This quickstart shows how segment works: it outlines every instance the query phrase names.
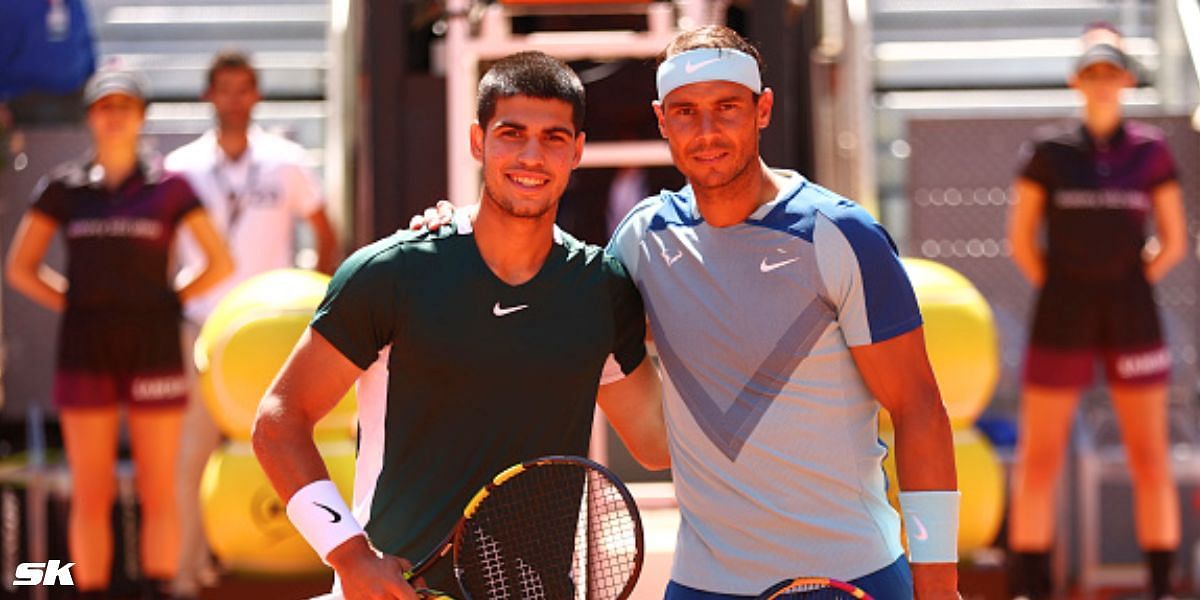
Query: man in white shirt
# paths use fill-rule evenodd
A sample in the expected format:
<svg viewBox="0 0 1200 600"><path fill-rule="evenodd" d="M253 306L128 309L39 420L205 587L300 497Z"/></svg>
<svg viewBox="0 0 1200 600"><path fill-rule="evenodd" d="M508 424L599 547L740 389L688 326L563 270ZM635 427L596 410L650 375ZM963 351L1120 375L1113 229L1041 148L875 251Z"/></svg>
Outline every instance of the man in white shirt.
<svg viewBox="0 0 1200 600"><path fill-rule="evenodd" d="M165 169L184 174L224 237L235 260L236 272L211 292L187 304L183 309L188 322L185 343L194 339L196 331L228 291L240 283L263 272L294 266L296 220L308 222L315 245L316 263L305 265L329 274L335 264L336 240L316 177L306 164L305 150L297 144L253 125L252 112L260 97L257 73L245 55L237 52L221 52L214 59L209 69L204 98L213 105L216 126L194 141L167 155ZM196 596L202 574L211 567L199 515L199 479L209 455L220 442L220 436L205 406L194 393L185 420L177 493L183 518L181 564L174 588L178 597ZM183 238L179 245L184 270L195 268L199 254L192 240Z"/></svg>

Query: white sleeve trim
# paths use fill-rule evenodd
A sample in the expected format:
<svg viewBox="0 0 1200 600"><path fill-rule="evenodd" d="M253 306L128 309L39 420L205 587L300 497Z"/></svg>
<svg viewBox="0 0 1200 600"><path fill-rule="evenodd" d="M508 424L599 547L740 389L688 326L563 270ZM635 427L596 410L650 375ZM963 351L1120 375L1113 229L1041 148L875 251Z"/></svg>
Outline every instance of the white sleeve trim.
<svg viewBox="0 0 1200 600"><path fill-rule="evenodd" d="M613 354L609 354L607 358L601 374L600 385L607 385L619 381L627 376Z"/></svg>

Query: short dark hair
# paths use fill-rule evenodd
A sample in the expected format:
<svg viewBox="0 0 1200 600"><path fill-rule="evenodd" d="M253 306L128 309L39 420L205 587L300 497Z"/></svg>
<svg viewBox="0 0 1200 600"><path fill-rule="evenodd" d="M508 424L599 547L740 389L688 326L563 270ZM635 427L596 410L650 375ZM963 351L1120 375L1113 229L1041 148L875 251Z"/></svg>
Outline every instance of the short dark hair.
<svg viewBox="0 0 1200 600"><path fill-rule="evenodd" d="M765 75L766 65L760 53L756 47L731 28L720 25L709 25L702 27L682 32L675 37L659 55L657 62L659 64L676 55L688 51L702 48L731 49L739 51L749 55L754 58L758 66L760 76L765 82Z"/></svg>
<svg viewBox="0 0 1200 600"><path fill-rule="evenodd" d="M539 99L560 100L572 105L573 123L577 134L582 132L585 110L585 94L583 85L577 74L565 63L544 53L536 51L526 51L510 55L495 62L484 75L479 83L477 99L477 121L484 128L494 116L499 99L517 96L526 96Z"/></svg>
<svg viewBox="0 0 1200 600"><path fill-rule="evenodd" d="M226 70L242 70L248 72L251 76L256 87L258 86L258 74L247 55L241 51L235 50L223 50L215 55L209 66L207 73L207 84L211 89L215 82L217 74L221 71Z"/></svg>

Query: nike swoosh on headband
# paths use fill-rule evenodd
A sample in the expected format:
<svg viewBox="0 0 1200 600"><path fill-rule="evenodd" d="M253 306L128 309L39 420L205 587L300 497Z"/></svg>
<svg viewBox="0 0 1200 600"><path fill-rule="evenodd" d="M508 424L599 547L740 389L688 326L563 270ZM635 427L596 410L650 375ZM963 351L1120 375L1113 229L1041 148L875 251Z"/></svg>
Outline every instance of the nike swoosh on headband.
<svg viewBox="0 0 1200 600"><path fill-rule="evenodd" d="M715 58L696 63L688 62L684 68L685 73L692 74L710 64L717 62L720 58Z"/></svg>

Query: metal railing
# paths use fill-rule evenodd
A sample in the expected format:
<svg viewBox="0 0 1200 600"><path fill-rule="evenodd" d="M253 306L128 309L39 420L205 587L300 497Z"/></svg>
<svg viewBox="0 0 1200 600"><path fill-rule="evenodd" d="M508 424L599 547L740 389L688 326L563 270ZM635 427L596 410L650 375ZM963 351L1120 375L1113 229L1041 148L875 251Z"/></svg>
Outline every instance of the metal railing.
<svg viewBox="0 0 1200 600"><path fill-rule="evenodd" d="M1188 54L1197 82L1200 82L1200 0L1176 0L1176 9L1180 25L1183 32ZM1192 116L1192 125L1194 129L1200 130L1200 106L1198 106Z"/></svg>

